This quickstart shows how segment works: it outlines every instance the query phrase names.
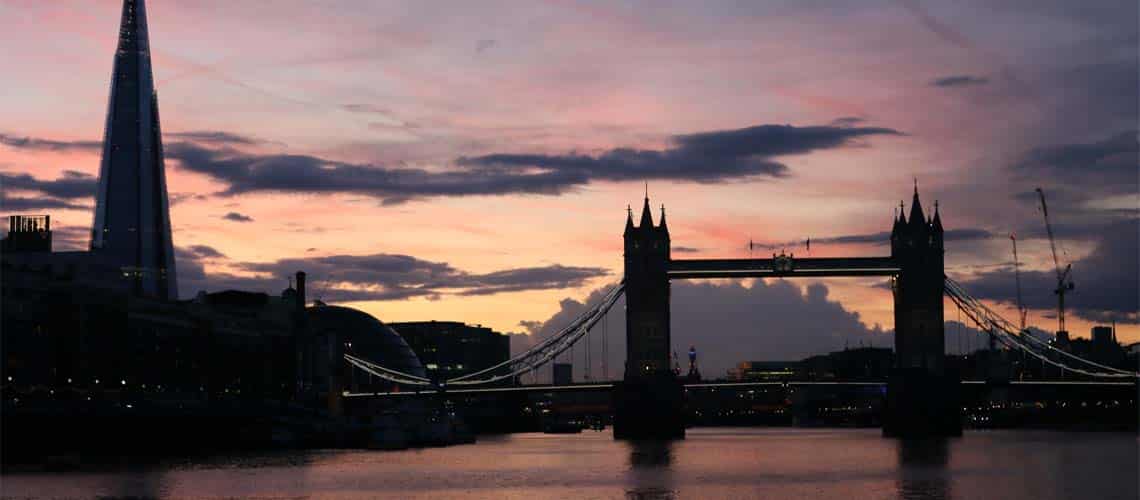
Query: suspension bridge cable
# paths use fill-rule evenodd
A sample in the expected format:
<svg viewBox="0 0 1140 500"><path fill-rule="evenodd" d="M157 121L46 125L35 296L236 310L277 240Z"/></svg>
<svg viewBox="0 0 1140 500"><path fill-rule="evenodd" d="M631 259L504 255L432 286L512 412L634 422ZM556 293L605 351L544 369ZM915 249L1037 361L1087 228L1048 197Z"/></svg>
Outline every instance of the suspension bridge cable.
<svg viewBox="0 0 1140 500"><path fill-rule="evenodd" d="M591 332L587 332L586 336L585 347L585 366L584 377L586 381L591 381L591 344L592 339Z"/></svg>
<svg viewBox="0 0 1140 500"><path fill-rule="evenodd" d="M603 380L609 380L608 373L608 330L609 316L608 314L603 318L602 329L602 364Z"/></svg>
<svg viewBox="0 0 1140 500"><path fill-rule="evenodd" d="M388 368L382 366L364 359L345 353L344 358L354 364L362 365L387 374L391 376L422 382L430 382L430 379L409 374Z"/></svg>
<svg viewBox="0 0 1140 500"><path fill-rule="evenodd" d="M1062 367L1063 365L1052 360L1042 355L1022 344L1018 343L1011 338L1003 335L998 337L1000 342L1012 348L1016 348L1028 353L1040 359L1044 363L1048 363L1053 366ZM975 317L972 311L966 305L955 300L956 304L963 308L975 323L984 328L986 320L981 317ZM1113 374L1106 374L1098 372L1090 372L1078 369L1073 369L1074 371L1095 377L1121 377L1125 375Z"/></svg>
<svg viewBox="0 0 1140 500"><path fill-rule="evenodd" d="M612 303L624 290L624 283L621 283L610 290L595 308L589 309L583 312L565 328L524 352L519 354L508 360L497 365L451 380L457 381L475 377L508 365L526 358L534 353L547 349L565 340L567 335L574 332L581 326L589 321L603 305L608 309ZM563 348L553 355L561 354L565 349Z"/></svg>
<svg viewBox="0 0 1140 500"><path fill-rule="evenodd" d="M574 352L574 345L571 345L569 349L568 348L569 356L568 354L569 359L569 363L571 367L571 382L573 382Z"/></svg>
<svg viewBox="0 0 1140 500"><path fill-rule="evenodd" d="M373 376L396 383L415 386L426 386L431 385L429 380L423 378L389 369L383 367L348 354L344 354L344 359L354 367L366 372Z"/></svg>
<svg viewBox="0 0 1140 500"><path fill-rule="evenodd" d="M1078 357L1045 344L1050 350L1063 354L1078 361L1107 370L1110 373L1092 371L1070 366L1049 358L1027 343L1026 339L1039 343L1044 343L1023 331L1013 334L1012 324L969 295L960 285L946 278L946 293L958 307L960 312L965 312L980 328L987 329L996 334L996 338L1009 347L1015 348L1057 368L1093 377L1133 378L1140 377L1140 373L1121 370Z"/></svg>
<svg viewBox="0 0 1140 500"><path fill-rule="evenodd" d="M472 385L492 383L538 367L547 363L570 348L596 324L614 304L624 291L624 283L620 283L608 291L594 307L587 309L566 327L525 352L494 366L466 375L445 381L444 384ZM505 369L507 374L493 375Z"/></svg>
<svg viewBox="0 0 1140 500"><path fill-rule="evenodd" d="M963 355L962 346L962 330L961 311L962 310L958 309L958 318L956 328L956 333L958 349L958 353L960 356Z"/></svg>
<svg viewBox="0 0 1140 500"><path fill-rule="evenodd" d="M993 326L1002 330L1007 333L1020 330L1007 320L986 307L981 302L969 295L961 285L948 278L946 280L948 290L953 290L952 298L956 295L963 298L970 303L982 313ZM1137 373L1108 366L1080 357L1058 348L1045 341L1020 331L1016 336L1020 338L1027 339L1044 349L1083 363L1105 370L1116 373L1133 375Z"/></svg>

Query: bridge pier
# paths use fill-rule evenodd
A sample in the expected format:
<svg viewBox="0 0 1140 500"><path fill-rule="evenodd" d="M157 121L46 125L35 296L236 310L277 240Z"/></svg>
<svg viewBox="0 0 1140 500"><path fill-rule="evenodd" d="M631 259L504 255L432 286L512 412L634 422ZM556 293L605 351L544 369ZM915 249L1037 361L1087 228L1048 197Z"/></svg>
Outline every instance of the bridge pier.
<svg viewBox="0 0 1140 500"><path fill-rule="evenodd" d="M684 414L684 387L680 380L672 373L667 373L652 377L643 377L616 383L612 394L614 411L613 431L615 440L644 440L683 439L685 435Z"/></svg>
<svg viewBox="0 0 1140 500"><path fill-rule="evenodd" d="M948 374L933 374L921 369L895 369L888 381L886 403L884 407L882 432L884 437L912 438L961 436L962 430L960 403L960 390L961 382L957 376Z"/></svg>

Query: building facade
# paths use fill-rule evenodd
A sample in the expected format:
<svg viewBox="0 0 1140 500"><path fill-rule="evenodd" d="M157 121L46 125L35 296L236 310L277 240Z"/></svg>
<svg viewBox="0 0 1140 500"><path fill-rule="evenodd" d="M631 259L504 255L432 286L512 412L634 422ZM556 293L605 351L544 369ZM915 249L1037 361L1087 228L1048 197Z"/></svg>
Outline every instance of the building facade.
<svg viewBox="0 0 1140 500"><path fill-rule="evenodd" d="M422 363L429 378L444 380L472 373L506 361L510 358L510 341L509 336L480 325L468 325L460 322L442 321L425 321L421 322L388 323L408 344Z"/></svg>

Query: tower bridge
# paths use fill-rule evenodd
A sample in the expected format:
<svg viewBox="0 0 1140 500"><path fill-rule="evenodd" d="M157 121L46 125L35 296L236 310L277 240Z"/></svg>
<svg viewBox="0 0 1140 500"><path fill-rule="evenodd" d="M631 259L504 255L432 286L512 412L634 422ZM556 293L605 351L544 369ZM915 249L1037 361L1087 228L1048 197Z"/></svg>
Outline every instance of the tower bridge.
<svg viewBox="0 0 1140 500"><path fill-rule="evenodd" d="M637 225L629 208L624 231L624 279L571 322L530 349L494 366L450 380L433 381L398 372L354 356L344 356L349 364L372 375L413 389L415 393L497 394L506 391L547 391L550 387L487 387L492 383L510 380L544 366L586 336L624 294L626 302L626 358L622 381L574 386L566 390L611 391L615 439L679 438L684 436L683 410L687 388L671 368L670 281L684 279L750 278L889 277L894 301L894 365L888 380L869 383L886 386L882 432L888 436L940 436L961 434L959 393L975 381L962 382L958 374L945 366L944 307L946 297L976 325L1007 348L1083 376L1134 385L1140 374L1107 366L1073 355L1032 336L995 313L944 275L944 232L937 202L932 215L925 215L916 185L908 216L901 209L892 226L889 256L800 258L784 253L768 258L730 259L674 259L663 206L659 223L654 223L648 195L645 199ZM349 394L354 398L379 397L383 394Z"/></svg>
<svg viewBox="0 0 1140 500"><path fill-rule="evenodd" d="M635 226L632 208L628 211L624 234L624 281L627 308L626 313L627 357L624 380L615 389L615 437L683 437L684 429L681 413L682 386L670 369L670 281L679 279L891 276L895 310L895 374L889 384L888 418L884 431L889 434L958 434L961 430L957 417L956 378L944 370L943 284L944 276L943 227L938 209L928 218L923 212L916 185L908 219L901 211L891 230L891 255L878 257L799 258L781 253L769 259L671 259L671 241L663 206L659 224L654 224L648 196L644 200L639 223Z"/></svg>

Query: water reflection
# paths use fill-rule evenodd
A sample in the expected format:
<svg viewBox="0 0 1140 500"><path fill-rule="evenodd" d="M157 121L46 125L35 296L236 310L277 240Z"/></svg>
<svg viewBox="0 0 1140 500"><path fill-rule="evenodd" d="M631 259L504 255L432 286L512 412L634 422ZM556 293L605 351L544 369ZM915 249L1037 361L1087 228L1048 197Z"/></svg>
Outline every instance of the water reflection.
<svg viewBox="0 0 1140 500"><path fill-rule="evenodd" d="M165 479L165 472L160 469L147 468L130 475L119 476L104 484L109 498L158 498L165 497L167 492L167 485Z"/></svg>
<svg viewBox="0 0 1140 500"><path fill-rule="evenodd" d="M897 487L899 498L906 500L947 500L953 498L950 485L947 465L950 461L950 447L947 439L922 439L918 440L897 440L898 474Z"/></svg>
<svg viewBox="0 0 1140 500"><path fill-rule="evenodd" d="M198 455L177 459L170 458L101 465L114 473L103 476L97 485L89 491L83 486L76 486L77 491L68 493L67 497L92 495L101 498L161 498L181 496L189 485L185 477L204 471L214 472L240 470L250 473L271 468L279 468L293 471L284 482L290 483L290 488L300 491L307 490L307 477L315 464L334 463L341 459L344 452L337 450L312 452L304 451L258 452L241 452L223 455ZM194 482L192 487L196 494L237 498L257 495L260 485L244 482L228 483L216 485L205 482Z"/></svg>
<svg viewBox="0 0 1140 500"><path fill-rule="evenodd" d="M673 442L669 441L639 441L637 442L629 442L630 452L630 466L635 468L642 467L652 467L667 466L671 465L673 460L672 451Z"/></svg>
<svg viewBox="0 0 1140 500"><path fill-rule="evenodd" d="M627 443L629 450L629 470L627 474L627 483L626 498L640 500L671 500L677 498L672 476L673 454L673 443L669 441L633 441Z"/></svg>
<svg viewBox="0 0 1140 500"><path fill-rule="evenodd" d="M366 498L383 496L414 499L549 498L813 498L843 500L862 497L916 499L982 498L1057 500L1070 498L1137 499L1137 441L1135 435L1010 431L975 432L947 441L904 441L883 439L877 431L841 429L694 429L685 440L671 443L614 441L608 434L530 435L482 439L474 445L386 452L355 450L237 454L143 463L82 463L79 470L64 472L21 470L0 473L0 498L91 498L95 497L172 498Z"/></svg>

